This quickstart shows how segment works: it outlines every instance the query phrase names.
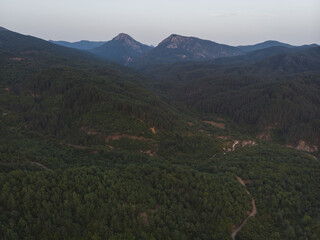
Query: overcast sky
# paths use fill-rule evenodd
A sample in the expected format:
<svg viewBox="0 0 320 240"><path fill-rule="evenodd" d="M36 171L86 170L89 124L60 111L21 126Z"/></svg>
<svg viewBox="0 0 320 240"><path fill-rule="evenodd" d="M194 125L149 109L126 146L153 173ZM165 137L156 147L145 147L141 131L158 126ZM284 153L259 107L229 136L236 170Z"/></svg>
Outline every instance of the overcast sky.
<svg viewBox="0 0 320 240"><path fill-rule="evenodd" d="M178 0L56 0L0 0L0 26L21 33L45 39L73 41L84 40L109 40L121 32L127 33L140 42L156 45L162 40L173 33L189 36L193 36L218 42L233 45L251 44L268 40L276 40L297 45L316 43L320 44L320 0Z"/></svg>

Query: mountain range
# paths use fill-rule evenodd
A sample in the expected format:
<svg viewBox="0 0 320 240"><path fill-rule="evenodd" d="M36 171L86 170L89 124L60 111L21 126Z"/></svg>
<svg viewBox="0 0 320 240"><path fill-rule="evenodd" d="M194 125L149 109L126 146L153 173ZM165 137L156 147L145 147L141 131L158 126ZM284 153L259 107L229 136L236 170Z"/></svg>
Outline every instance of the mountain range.
<svg viewBox="0 0 320 240"><path fill-rule="evenodd" d="M278 41L274 41L270 40L264 42L252 45L239 46L236 48L238 48L245 52L250 52L266 48L273 47L280 47L293 48L294 46L284 43Z"/></svg>
<svg viewBox="0 0 320 240"><path fill-rule="evenodd" d="M231 57L244 55L244 57L237 59L250 58L254 60L261 59L265 57L282 53L287 53L294 52L311 47L319 46L315 44L300 46L294 46L284 43L276 41L267 41L253 45L239 46L235 47L193 37L189 37L173 34L159 43L157 47L148 46L137 41L127 34L121 33L110 41L104 42L99 42L81 41L73 43L62 41L50 41L59 45L88 51L105 59L117 62L124 65L129 65L136 68L152 64L156 64L171 63L189 61L207 61L215 59L222 58L222 62L228 61L227 57ZM231 58L230 62L234 62L237 58ZM264 51L264 49L269 49Z"/></svg>

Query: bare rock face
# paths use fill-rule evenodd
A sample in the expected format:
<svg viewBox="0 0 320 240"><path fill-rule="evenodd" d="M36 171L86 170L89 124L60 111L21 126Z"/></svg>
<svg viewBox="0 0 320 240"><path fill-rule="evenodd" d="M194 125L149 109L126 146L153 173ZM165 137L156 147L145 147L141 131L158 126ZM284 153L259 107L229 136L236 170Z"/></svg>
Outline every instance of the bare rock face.
<svg viewBox="0 0 320 240"><path fill-rule="evenodd" d="M134 62L134 66L136 65L148 63L158 64L161 63L170 63L186 61L205 61L223 57L228 57L235 56L243 54L243 51L235 47L217 43L212 41L200 39L199 38L182 36L176 34L172 34L161 42L158 46L145 55L138 59Z"/></svg>
<svg viewBox="0 0 320 240"><path fill-rule="evenodd" d="M319 150L318 146L314 145L308 145L305 141L301 140L300 140L297 146L287 145L286 145L287 147L296 149L302 151L308 152L310 153L319 151Z"/></svg>
<svg viewBox="0 0 320 240"><path fill-rule="evenodd" d="M141 45L140 43L135 40L130 36L129 35L124 33L120 33L119 35L112 39L115 41L119 41L123 43L122 44L126 45L127 47L131 47L131 48L140 52L142 52Z"/></svg>
<svg viewBox="0 0 320 240"><path fill-rule="evenodd" d="M252 140L246 140L242 141L242 147L249 146L255 146L256 144L256 142Z"/></svg>

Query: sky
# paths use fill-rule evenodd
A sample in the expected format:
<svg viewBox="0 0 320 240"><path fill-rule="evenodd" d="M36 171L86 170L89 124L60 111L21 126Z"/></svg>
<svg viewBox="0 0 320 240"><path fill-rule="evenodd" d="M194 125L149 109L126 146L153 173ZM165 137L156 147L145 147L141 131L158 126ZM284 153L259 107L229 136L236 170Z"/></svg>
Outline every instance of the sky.
<svg viewBox="0 0 320 240"><path fill-rule="evenodd" d="M0 0L0 26L19 33L35 36L47 40L56 40L77 41L81 40L104 41L110 40L119 33L127 33L138 41L155 46L166 37L173 33L188 36L192 36L217 42L236 46L256 43L268 40L276 40L296 45L315 43L320 44L320 0L177 0L63 0Z"/></svg>

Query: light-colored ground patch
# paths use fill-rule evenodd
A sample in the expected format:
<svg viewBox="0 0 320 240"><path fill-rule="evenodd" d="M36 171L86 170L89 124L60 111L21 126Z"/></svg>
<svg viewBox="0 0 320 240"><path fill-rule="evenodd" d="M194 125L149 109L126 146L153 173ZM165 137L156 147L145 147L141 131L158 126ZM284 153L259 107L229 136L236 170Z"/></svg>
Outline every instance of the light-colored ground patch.
<svg viewBox="0 0 320 240"><path fill-rule="evenodd" d="M221 129L225 129L226 128L225 123L220 123L212 121L202 121L208 124Z"/></svg>
<svg viewBox="0 0 320 240"><path fill-rule="evenodd" d="M14 57L16 58L9 58L10 60L15 61L22 61L24 59L22 58Z"/></svg>
<svg viewBox="0 0 320 240"><path fill-rule="evenodd" d="M286 147L293 148L301 151L310 152L308 153L317 152L319 150L318 146L314 145L308 145L305 141L301 140L300 140L297 146L290 145L286 145Z"/></svg>
<svg viewBox="0 0 320 240"><path fill-rule="evenodd" d="M224 140L228 140L230 138L227 136L217 136L218 139Z"/></svg>
<svg viewBox="0 0 320 240"><path fill-rule="evenodd" d="M150 129L154 135L155 134L157 133L157 132L155 128L156 127L151 127Z"/></svg>
<svg viewBox="0 0 320 240"><path fill-rule="evenodd" d="M255 146L256 144L256 142L252 140L245 140L241 142L242 147L249 146Z"/></svg>
<svg viewBox="0 0 320 240"><path fill-rule="evenodd" d="M229 140L229 138L227 137L221 136L216 137L223 140L227 140L228 141L224 142L224 147L221 149L225 152L235 151L237 147L248 147L257 145L257 143L253 140Z"/></svg>
<svg viewBox="0 0 320 240"><path fill-rule="evenodd" d="M152 157L158 155L156 153L151 150L144 150L146 151L140 150L140 152L148 155Z"/></svg>

